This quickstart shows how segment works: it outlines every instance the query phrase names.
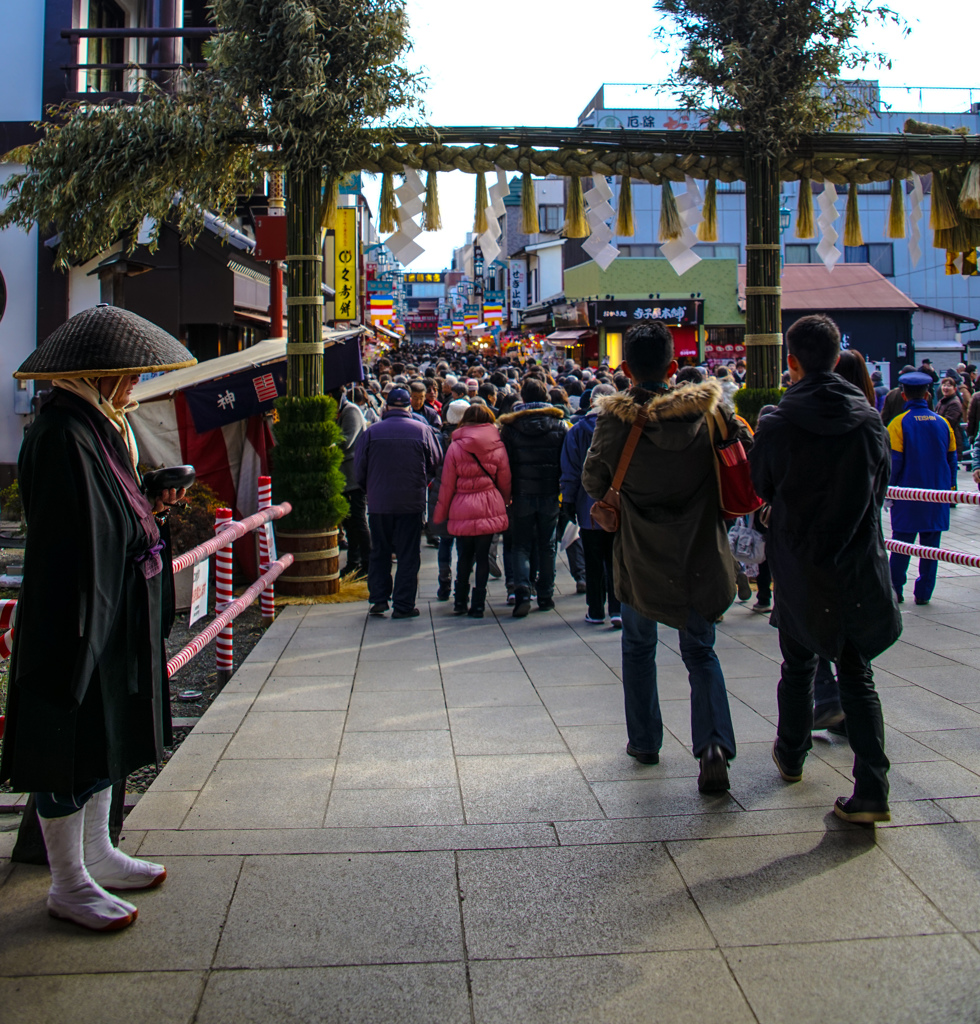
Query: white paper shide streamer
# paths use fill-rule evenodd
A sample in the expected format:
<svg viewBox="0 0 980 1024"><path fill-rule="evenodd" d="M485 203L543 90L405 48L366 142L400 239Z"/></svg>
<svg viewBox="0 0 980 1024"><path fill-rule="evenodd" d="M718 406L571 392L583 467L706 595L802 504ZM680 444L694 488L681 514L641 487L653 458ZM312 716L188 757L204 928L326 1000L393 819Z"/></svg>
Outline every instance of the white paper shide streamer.
<svg viewBox="0 0 980 1024"><path fill-rule="evenodd" d="M921 246L922 234L921 224L923 216L922 208L924 197L924 192L921 179L917 173L913 172L912 177L913 187L910 194L909 207L909 238L908 249L913 267L917 266L922 256L922 250Z"/></svg>
<svg viewBox="0 0 980 1024"><path fill-rule="evenodd" d="M702 219L701 213L702 199L699 187L695 179L686 175L685 180L686 191L675 196L680 219L684 227L680 237L660 244L661 251L679 277L702 260L693 250L697 242L696 230Z"/></svg>
<svg viewBox="0 0 980 1024"><path fill-rule="evenodd" d="M507 212L503 201L509 192L509 186L505 172L498 167L495 167L497 182L488 189L489 204L485 210L487 222L487 230L479 236L479 242L487 268L495 260L501 251L499 240L501 234L500 219Z"/></svg>
<svg viewBox="0 0 980 1024"><path fill-rule="evenodd" d="M398 261L404 265L408 265L425 251L415 240L421 232L421 228L413 219L423 212L424 204L421 198L425 192L424 183L416 170L406 165L404 166L405 182L394 192L399 204L396 210L396 215L399 227L397 231L387 238L384 243Z"/></svg>
<svg viewBox="0 0 980 1024"><path fill-rule="evenodd" d="M592 188L585 193L586 209L586 218L590 228L590 236L582 245L583 250L589 254L602 270L606 270L621 252L611 244L613 233L607 222L614 216L614 210L609 201L612 197L613 193L605 177L601 175L594 175Z"/></svg>
<svg viewBox="0 0 980 1024"><path fill-rule="evenodd" d="M820 194L817 201L820 212L817 222L821 235L817 248L817 253L829 271L833 270L837 262L841 259L843 254L836 246L839 235L834 226L839 215L836 204L838 198L835 186L830 181L825 181L823 190Z"/></svg>

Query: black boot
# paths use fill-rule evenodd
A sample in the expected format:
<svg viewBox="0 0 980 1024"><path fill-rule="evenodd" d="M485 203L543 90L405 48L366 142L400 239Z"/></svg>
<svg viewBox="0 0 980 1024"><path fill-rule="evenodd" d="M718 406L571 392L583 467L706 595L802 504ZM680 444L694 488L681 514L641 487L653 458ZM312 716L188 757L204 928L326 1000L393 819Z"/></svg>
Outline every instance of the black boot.
<svg viewBox="0 0 980 1024"><path fill-rule="evenodd" d="M453 615L463 615L468 613L468 599L470 589L468 583L464 583L457 579L454 592L454 600Z"/></svg>
<svg viewBox="0 0 980 1024"><path fill-rule="evenodd" d="M486 588L474 587L472 594L472 599L468 613L469 617L478 618L484 618L486 592Z"/></svg>
<svg viewBox="0 0 980 1024"><path fill-rule="evenodd" d="M515 603L511 617L518 618L526 617L530 611L531 603L530 587L517 587L515 591Z"/></svg>
<svg viewBox="0 0 980 1024"><path fill-rule="evenodd" d="M441 602L448 601L451 595L452 585L452 578L448 576L444 578L440 576L437 592L437 600Z"/></svg>

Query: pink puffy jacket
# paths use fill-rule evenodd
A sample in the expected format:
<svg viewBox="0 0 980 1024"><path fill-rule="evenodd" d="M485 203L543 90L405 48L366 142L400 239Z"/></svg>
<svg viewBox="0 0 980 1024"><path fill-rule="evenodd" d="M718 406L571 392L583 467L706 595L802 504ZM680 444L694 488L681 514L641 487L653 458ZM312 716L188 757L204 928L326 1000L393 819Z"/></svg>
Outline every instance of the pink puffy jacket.
<svg viewBox="0 0 980 1024"><path fill-rule="evenodd" d="M448 519L448 532L454 536L477 536L503 532L509 526L506 505L511 501L511 474L506 450L494 424L464 424L455 430L443 464L441 487L432 522L441 523Z"/></svg>

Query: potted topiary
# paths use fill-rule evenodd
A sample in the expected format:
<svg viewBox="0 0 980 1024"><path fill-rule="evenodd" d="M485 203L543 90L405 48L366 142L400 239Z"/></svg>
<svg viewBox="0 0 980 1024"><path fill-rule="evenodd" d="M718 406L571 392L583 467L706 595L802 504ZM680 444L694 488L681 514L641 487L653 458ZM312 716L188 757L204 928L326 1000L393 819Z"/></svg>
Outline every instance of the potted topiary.
<svg viewBox="0 0 980 1024"><path fill-rule="evenodd" d="M337 404L331 396L281 397L276 404L278 420L274 428L277 445L272 451L274 502L290 501L294 511L286 518L276 522L277 551L294 553L294 564L277 579L277 591L288 596L311 597L338 593L340 587L338 525L348 513L348 502L343 496L345 480L341 470L343 433L336 422Z"/></svg>

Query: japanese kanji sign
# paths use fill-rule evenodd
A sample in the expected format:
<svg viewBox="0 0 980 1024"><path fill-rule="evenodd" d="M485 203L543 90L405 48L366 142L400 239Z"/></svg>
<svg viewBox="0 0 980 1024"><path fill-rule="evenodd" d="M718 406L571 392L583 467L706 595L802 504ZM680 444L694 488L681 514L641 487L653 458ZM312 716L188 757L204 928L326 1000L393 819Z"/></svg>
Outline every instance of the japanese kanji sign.
<svg viewBox="0 0 980 1024"><path fill-rule="evenodd" d="M357 318L359 314L357 295L358 269L358 254L356 208L341 208L337 210L334 233L335 253L335 270L334 277L335 299L335 310L334 315L336 320L347 321Z"/></svg>
<svg viewBox="0 0 980 1024"><path fill-rule="evenodd" d="M286 361L282 361L233 373L212 381L203 382L182 392L199 434L270 410L277 397L286 394Z"/></svg>

